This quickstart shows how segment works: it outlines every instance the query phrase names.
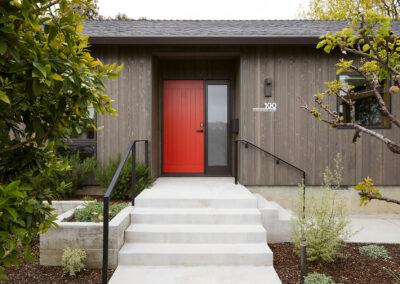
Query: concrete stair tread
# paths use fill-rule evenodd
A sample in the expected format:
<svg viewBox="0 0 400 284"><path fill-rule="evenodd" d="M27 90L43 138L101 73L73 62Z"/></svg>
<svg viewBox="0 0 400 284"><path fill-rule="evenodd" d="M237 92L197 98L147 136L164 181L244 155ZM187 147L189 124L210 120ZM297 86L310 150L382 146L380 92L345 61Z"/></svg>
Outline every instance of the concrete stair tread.
<svg viewBox="0 0 400 284"><path fill-rule="evenodd" d="M124 284L136 282L142 284L151 284L160 283L161 278L163 284L263 284L267 283L272 284L277 284L281 283L280 279L272 266L188 266L184 267L170 266L145 266L123 265L119 265L109 282L111 284Z"/></svg>
<svg viewBox="0 0 400 284"><path fill-rule="evenodd" d="M126 232L175 232L205 232L218 233L222 232L225 233L236 232L245 233L258 232L265 233L264 227L260 224L245 225L241 224L235 225L217 224L213 225L205 224L132 224L127 228Z"/></svg>
<svg viewBox="0 0 400 284"><path fill-rule="evenodd" d="M246 215L260 215L260 211L256 208L237 208L239 209L233 208L134 208L130 214L198 214L200 215L219 214Z"/></svg>
<svg viewBox="0 0 400 284"><path fill-rule="evenodd" d="M266 243L232 244L207 244L201 243L197 244L175 243L125 243L119 252L119 254L133 254L137 253L156 254L229 254L272 254L272 252Z"/></svg>

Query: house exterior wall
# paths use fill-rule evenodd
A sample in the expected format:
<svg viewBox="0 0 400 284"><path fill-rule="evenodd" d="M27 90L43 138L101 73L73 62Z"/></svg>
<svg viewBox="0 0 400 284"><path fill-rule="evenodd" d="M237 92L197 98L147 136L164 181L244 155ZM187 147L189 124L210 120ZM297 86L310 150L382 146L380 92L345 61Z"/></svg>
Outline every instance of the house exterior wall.
<svg viewBox="0 0 400 284"><path fill-rule="evenodd" d="M240 106L240 137L256 144L305 171L308 184L317 185L321 184L322 179L321 174L327 165L334 167L333 157L341 151L344 170L344 179L343 184L354 185L367 176L372 177L377 185L400 185L400 176L398 172L400 165L400 157L391 153L384 144L374 138L364 135L353 145L352 140L355 131L349 129L330 129L328 125L319 122L304 110L299 107L305 102L313 106L313 94L324 91L326 87L324 82L336 79L336 71L335 64L341 55L327 55L311 46L307 47L252 47L243 48L241 53L240 76L241 93ZM242 163L240 170L240 182L246 185L285 185L299 183L302 175L282 164L276 165L273 160L250 148L246 149L242 145L240 159ZM252 113L252 107L263 107L265 102L276 102L278 107L276 113ZM263 82L266 77L272 78L273 84L273 94L271 98L265 98L263 93L264 89ZM400 141L400 131L393 125L391 129L383 129L378 132ZM395 116L400 116L400 97L392 96L392 109ZM331 97L329 103L336 108L336 97Z"/></svg>
<svg viewBox="0 0 400 284"><path fill-rule="evenodd" d="M152 86L152 72L151 55L146 48L139 48L124 46L99 46L94 48L94 57L100 58L104 64L111 64L115 62L125 65L120 74L120 78L112 80L105 80L106 92L114 101L112 105L117 110L118 116L106 115L99 115L97 118L97 125L105 127L97 133L97 158L101 165L107 164L109 158L115 158L119 153L123 155L130 141L134 139L147 139L151 141L152 133L152 98L151 94ZM144 161L144 147L141 143L137 145L139 158ZM151 143L149 148L151 156Z"/></svg>
<svg viewBox="0 0 400 284"><path fill-rule="evenodd" d="M394 156L382 143L363 134L355 146L352 142L354 131L347 129L331 129L326 125L319 122L300 107L304 101L313 106L313 94L325 90L324 82L336 79L335 66L339 55L327 55L311 46L255 46L223 48L219 47L173 47L95 46L94 54L106 63L119 62L125 66L119 79L106 82L107 92L115 101L113 105L117 110L119 117L105 116L98 116L98 126L103 125L104 129L98 132L97 156L101 164L107 163L108 158L124 152L131 139L149 139L152 170L158 176L161 172L161 106L159 84L160 77L173 77L180 76L185 79L195 74L218 73L221 67L203 63L182 65L159 63L159 53L168 52L175 56L192 50L197 58L209 53L235 53L237 63L232 65L232 73L223 71L233 79L234 96L232 108L232 117L240 119L240 132L237 138L247 140L306 171L308 184L317 185L321 184L321 174L327 165L333 166L333 157L341 151L345 171L343 184L353 185L368 175L374 178L376 184L385 185L400 185L400 176L396 173L400 166L400 157ZM240 158L239 181L245 185L295 185L301 180L301 174L281 163L277 165L273 160L251 147L246 148L242 145L240 149ZM276 113L256 113L251 110L255 107L262 107L267 102L276 102L278 107ZM264 98L264 78L271 78L273 83L273 93L271 98ZM392 96L391 107L395 115L400 116L400 97ZM400 141L400 132L395 129L383 129L378 131ZM332 97L329 104L336 107L336 98ZM138 151L143 158L142 146Z"/></svg>

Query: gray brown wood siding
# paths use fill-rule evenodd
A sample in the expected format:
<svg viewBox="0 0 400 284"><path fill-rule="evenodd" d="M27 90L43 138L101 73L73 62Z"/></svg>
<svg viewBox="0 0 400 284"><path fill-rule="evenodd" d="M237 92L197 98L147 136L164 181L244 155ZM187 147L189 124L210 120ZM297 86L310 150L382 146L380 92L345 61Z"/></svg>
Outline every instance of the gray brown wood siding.
<svg viewBox="0 0 400 284"><path fill-rule="evenodd" d="M286 46L228 48L216 47L165 47L99 46L94 49L95 55L107 63L117 62L124 63L125 67L119 79L106 82L107 92L115 101L113 104L120 116L98 116L98 125L103 125L104 129L98 132L98 158L102 165L111 157L123 152L131 139L150 139L152 169L158 177L161 171L161 141L159 83L161 77L199 78L208 74L217 74L232 79L235 97L232 101L233 117L240 118L240 138L248 140L306 171L307 175L307 183L317 185L321 183L321 174L327 165L333 166L333 158L337 152L342 152L344 171L344 184L355 184L368 175L375 179L376 184L389 185L400 185L400 157L392 154L384 145L374 138L363 135L356 145L352 144L353 131L348 129L332 129L315 119L300 108L302 100L313 106L313 94L325 90L324 82L335 79L335 64L338 57L326 55L312 47L284 47ZM283 185L296 184L302 175L282 164L277 165L272 159L253 149L240 147L240 183L247 185ZM157 61L160 55L164 56L168 53L175 57L191 50L197 61L178 64L172 61ZM201 56L206 55L214 56L226 53L238 58L236 62L231 60L229 64L202 63ZM263 106L265 102L276 102L279 109L274 113L254 113L251 108ZM264 78L272 78L273 86L273 94L271 98L264 98ZM400 141L400 132L394 125L392 129L383 129L378 131ZM392 109L395 115L400 116L400 97L395 95L392 99ZM330 103L335 106L337 101L332 96Z"/></svg>
<svg viewBox="0 0 400 284"><path fill-rule="evenodd" d="M152 100L151 92L152 88L152 73L151 56L145 48L120 47L116 46L110 47L105 46L94 48L94 55L102 60L104 64L110 64L116 62L119 64L123 63L124 67L120 74L120 78L112 80L106 80L106 93L115 101L111 104L117 109L118 116L107 115L97 116L97 125L105 127L97 133L97 158L101 165L107 164L109 158L114 158L120 153L123 155L129 143L133 139L146 139L151 140L152 134L151 114ZM143 160L143 145L138 144L138 150L139 158Z"/></svg>
<svg viewBox="0 0 400 284"><path fill-rule="evenodd" d="M307 174L307 183L317 185L321 183L322 179L321 174L326 166L334 167L333 158L339 151L342 155L344 170L344 179L343 184L356 184L362 179L368 176L372 177L376 184L389 185L395 185L400 183L400 176L397 171L400 167L400 156L391 153L384 144L373 138L363 134L356 145L351 142L355 131L348 129L332 129L317 120L300 108L304 101L313 106L313 94L324 91L326 87L324 82L336 79L336 69L334 65L339 57L326 55L312 47L256 47L254 48L243 48L241 56L240 76L240 108L241 128L240 137L260 146L300 168L305 170ZM240 170L240 181L247 185L280 185L295 184L301 179L301 175L294 170L282 164L276 165L273 160L251 148L246 149L242 145L240 159L242 163ZM276 102L278 106L277 113L256 113L252 112L252 107L263 107L264 102ZM263 94L263 80L268 77L273 79L273 98L265 98ZM400 140L400 132L394 125L392 129L383 129L378 132ZM400 100L398 96L392 96L392 109L395 115L400 116ZM332 106L336 106L336 97L331 97L329 102Z"/></svg>

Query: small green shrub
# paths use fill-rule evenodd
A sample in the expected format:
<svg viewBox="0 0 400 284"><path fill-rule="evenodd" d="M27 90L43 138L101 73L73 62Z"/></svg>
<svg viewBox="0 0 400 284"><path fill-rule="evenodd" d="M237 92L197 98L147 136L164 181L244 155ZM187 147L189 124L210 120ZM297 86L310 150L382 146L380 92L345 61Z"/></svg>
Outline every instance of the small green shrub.
<svg viewBox="0 0 400 284"><path fill-rule="evenodd" d="M59 170L55 170L50 173L44 172L41 174L36 176L31 180L34 184L35 188L48 188L54 192L57 191L57 198L69 198L73 197L78 189L82 188L84 182L86 178L89 173L93 172L96 165L96 160L92 157L86 158L81 160L78 153L70 156L66 156L60 157L58 162L63 165Z"/></svg>
<svg viewBox="0 0 400 284"><path fill-rule="evenodd" d="M65 248L63 252L62 261L62 265L64 273L72 276L76 275L76 273L81 271L85 266L84 263L86 259L86 252L83 250L79 249L75 249Z"/></svg>
<svg viewBox="0 0 400 284"><path fill-rule="evenodd" d="M330 276L327 276L323 274L315 273L311 273L304 277L304 284L335 284L335 283Z"/></svg>
<svg viewBox="0 0 400 284"><path fill-rule="evenodd" d="M118 180L115 186L111 195L111 198L116 199L125 199L131 197L131 179L132 159L133 158L129 157L122 170ZM101 168L97 168L95 175L96 179L100 185L107 189L117 169L121 159L119 154L117 159L110 159L108 164L109 165ZM145 163L137 161L135 173L136 177L136 195L146 188L151 187L153 183L153 177Z"/></svg>
<svg viewBox="0 0 400 284"><path fill-rule="evenodd" d="M76 221L81 222L101 222L103 219L103 203L99 202L95 201L97 202L90 202L87 206L83 208L75 209L74 214ZM120 203L116 204L110 205L109 214L110 219L111 219L115 216L123 209L129 205L129 203Z"/></svg>
<svg viewBox="0 0 400 284"><path fill-rule="evenodd" d="M375 259L386 259L390 258L389 254L384 246L371 245L367 245L367 246L360 247L359 250L360 254Z"/></svg>
<svg viewBox="0 0 400 284"><path fill-rule="evenodd" d="M82 197L83 198L80 200L86 201L90 201L95 200L97 199L91 196L87 196L89 195Z"/></svg>
<svg viewBox="0 0 400 284"><path fill-rule="evenodd" d="M291 241L294 245L296 254L300 254L300 241L302 237L306 238L307 246L307 258L309 261L326 262L331 262L341 255L340 250L344 245L344 241L354 233L348 227L350 220L347 213L345 201L335 199L336 192L332 190L340 186L341 174L340 170L333 174L327 174L330 168L327 168L323 175L324 179L323 190L316 195L311 192L307 192L307 197L305 205L305 216L303 216L303 192L304 184L299 185L298 205L295 211L295 217L291 221L292 229ZM337 163L340 163L340 156L337 157Z"/></svg>

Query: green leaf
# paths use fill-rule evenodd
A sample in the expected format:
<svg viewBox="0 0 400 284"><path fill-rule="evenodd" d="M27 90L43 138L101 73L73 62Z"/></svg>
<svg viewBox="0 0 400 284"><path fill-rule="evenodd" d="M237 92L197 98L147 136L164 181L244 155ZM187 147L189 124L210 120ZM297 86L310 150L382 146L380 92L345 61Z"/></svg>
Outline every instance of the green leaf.
<svg viewBox="0 0 400 284"><path fill-rule="evenodd" d="M55 80L59 81L63 81L63 79L60 75L56 73L53 73L49 75L49 77Z"/></svg>
<svg viewBox="0 0 400 284"><path fill-rule="evenodd" d="M107 73L107 77L110 79L114 79L119 78L120 75L115 73Z"/></svg>
<svg viewBox="0 0 400 284"><path fill-rule="evenodd" d="M5 208L8 212L13 218L15 221L18 217L18 214L16 210L14 208L10 207L7 207Z"/></svg>
<svg viewBox="0 0 400 284"><path fill-rule="evenodd" d="M47 75L45 67L38 62L33 62L34 67L38 69L42 74L45 78Z"/></svg>
<svg viewBox="0 0 400 284"><path fill-rule="evenodd" d="M4 54L7 50L7 44L4 40L0 39L0 55L4 55Z"/></svg>
<svg viewBox="0 0 400 284"><path fill-rule="evenodd" d="M115 73L118 73L123 69L124 65L125 64L122 64L115 69Z"/></svg>
<svg viewBox="0 0 400 284"><path fill-rule="evenodd" d="M329 54L332 48L331 45L327 45L324 47L324 51Z"/></svg>
<svg viewBox="0 0 400 284"><path fill-rule="evenodd" d="M4 92L0 90L0 100L1 100L6 103L9 104L10 104L10 101L8 97Z"/></svg>
<svg viewBox="0 0 400 284"><path fill-rule="evenodd" d="M362 48L364 52L368 51L370 48L370 46L368 44L364 44Z"/></svg>
<svg viewBox="0 0 400 284"><path fill-rule="evenodd" d="M56 27L55 26L51 26L50 29L48 40L48 44L49 43L55 38L58 33L58 31Z"/></svg>

